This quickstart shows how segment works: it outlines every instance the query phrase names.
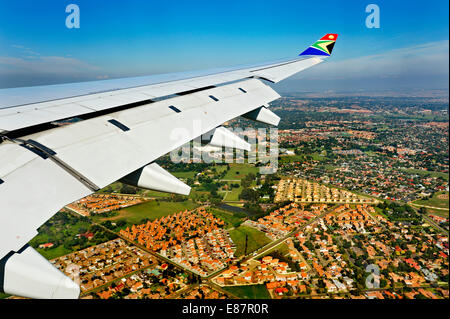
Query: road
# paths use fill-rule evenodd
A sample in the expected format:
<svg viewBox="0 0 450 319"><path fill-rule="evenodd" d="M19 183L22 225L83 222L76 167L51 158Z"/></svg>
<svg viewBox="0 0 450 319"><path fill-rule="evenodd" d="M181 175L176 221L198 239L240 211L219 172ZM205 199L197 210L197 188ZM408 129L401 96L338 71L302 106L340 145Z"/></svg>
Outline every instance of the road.
<svg viewBox="0 0 450 319"><path fill-rule="evenodd" d="M421 205L410 202L407 204L417 207L423 207L436 210L440 210L449 211L449 208L436 207L432 206Z"/></svg>
<svg viewBox="0 0 450 319"><path fill-rule="evenodd" d="M421 215L425 221L431 225L434 228L440 232L446 234L448 234L448 230L446 230L438 225L434 220L427 215L425 214L420 214L418 211L416 206L418 206L418 205L411 206L416 210L417 214ZM408 204L412 205L414 204L410 203ZM427 207L425 206L419 206L421 207Z"/></svg>
<svg viewBox="0 0 450 319"><path fill-rule="evenodd" d="M435 222L433 219L426 215L422 215L422 216L429 224L442 233L444 233L448 235L448 231L442 228L437 224Z"/></svg>

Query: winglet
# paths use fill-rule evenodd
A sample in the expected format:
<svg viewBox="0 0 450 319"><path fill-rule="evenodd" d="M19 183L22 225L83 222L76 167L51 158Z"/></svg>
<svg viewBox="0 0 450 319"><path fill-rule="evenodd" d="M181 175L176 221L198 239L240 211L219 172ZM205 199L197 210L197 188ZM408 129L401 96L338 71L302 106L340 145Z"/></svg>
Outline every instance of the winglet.
<svg viewBox="0 0 450 319"><path fill-rule="evenodd" d="M299 54L299 56L307 55L326 56L330 56L332 52L335 42L338 36L338 34L334 34L330 33L331 34L327 34L317 41L312 45L306 49L306 50Z"/></svg>

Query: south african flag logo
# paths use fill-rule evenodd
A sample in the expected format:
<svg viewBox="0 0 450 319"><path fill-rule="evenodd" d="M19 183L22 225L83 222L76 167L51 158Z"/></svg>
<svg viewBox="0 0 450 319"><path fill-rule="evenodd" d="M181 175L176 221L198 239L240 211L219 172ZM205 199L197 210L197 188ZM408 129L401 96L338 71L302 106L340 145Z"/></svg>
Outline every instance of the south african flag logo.
<svg viewBox="0 0 450 319"><path fill-rule="evenodd" d="M335 42L338 36L337 34L327 34L324 36L304 51L299 55L319 55L330 56L332 52Z"/></svg>

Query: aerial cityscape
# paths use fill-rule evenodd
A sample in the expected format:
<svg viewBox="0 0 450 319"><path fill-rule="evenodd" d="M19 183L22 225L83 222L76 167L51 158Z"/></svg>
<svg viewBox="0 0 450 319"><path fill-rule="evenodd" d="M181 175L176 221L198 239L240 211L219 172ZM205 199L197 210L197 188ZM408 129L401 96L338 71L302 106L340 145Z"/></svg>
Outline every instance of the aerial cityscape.
<svg viewBox="0 0 450 319"><path fill-rule="evenodd" d="M161 316L165 318L276 318L314 315L322 317L380 315L423 318L423 310L437 314L449 301L449 202L449 1L438 0L418 1L304 0L150 1L124 1L80 0L62 1L0 1L0 310L15 313L42 305L42 313L52 313L60 303L64 312L104 316L110 310L113 316Z"/></svg>
<svg viewBox="0 0 450 319"><path fill-rule="evenodd" d="M29 243L69 277L76 271L83 299L209 299L261 298L368 299L448 299L449 210L448 157L448 101L444 99L410 99L363 97L304 98L292 95L275 102L270 106L282 116L278 136L280 149L278 171L274 174L260 174L260 164L240 163L172 163L167 155L157 162L193 188L189 196L175 195L140 189L117 182L94 194L68 205L41 227L38 235ZM246 125L246 120L238 119L230 122L229 126ZM376 269L378 276L370 280L368 269Z"/></svg>

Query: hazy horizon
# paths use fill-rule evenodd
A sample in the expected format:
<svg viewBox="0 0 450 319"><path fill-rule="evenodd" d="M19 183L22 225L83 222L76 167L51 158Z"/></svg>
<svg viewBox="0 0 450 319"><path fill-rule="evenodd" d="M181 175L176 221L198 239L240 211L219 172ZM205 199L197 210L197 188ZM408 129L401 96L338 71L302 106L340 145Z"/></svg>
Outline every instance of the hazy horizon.
<svg viewBox="0 0 450 319"><path fill-rule="evenodd" d="M383 0L376 2L380 9L380 28L367 28L365 6L359 1L330 1L315 3L282 0L275 3L250 1L243 3L232 1L222 3L198 1L188 4L182 1L173 4L129 1L126 5L108 1L76 1L80 9L80 29L70 29L65 26L66 4L45 1L24 3L6 2L0 4L0 88L42 85L95 80L242 65L295 56L325 33L335 32L339 34L332 56L325 62L275 85L282 92L377 92L384 91L449 90L448 2L429 0L426 6L420 1L410 1L406 4Z"/></svg>

